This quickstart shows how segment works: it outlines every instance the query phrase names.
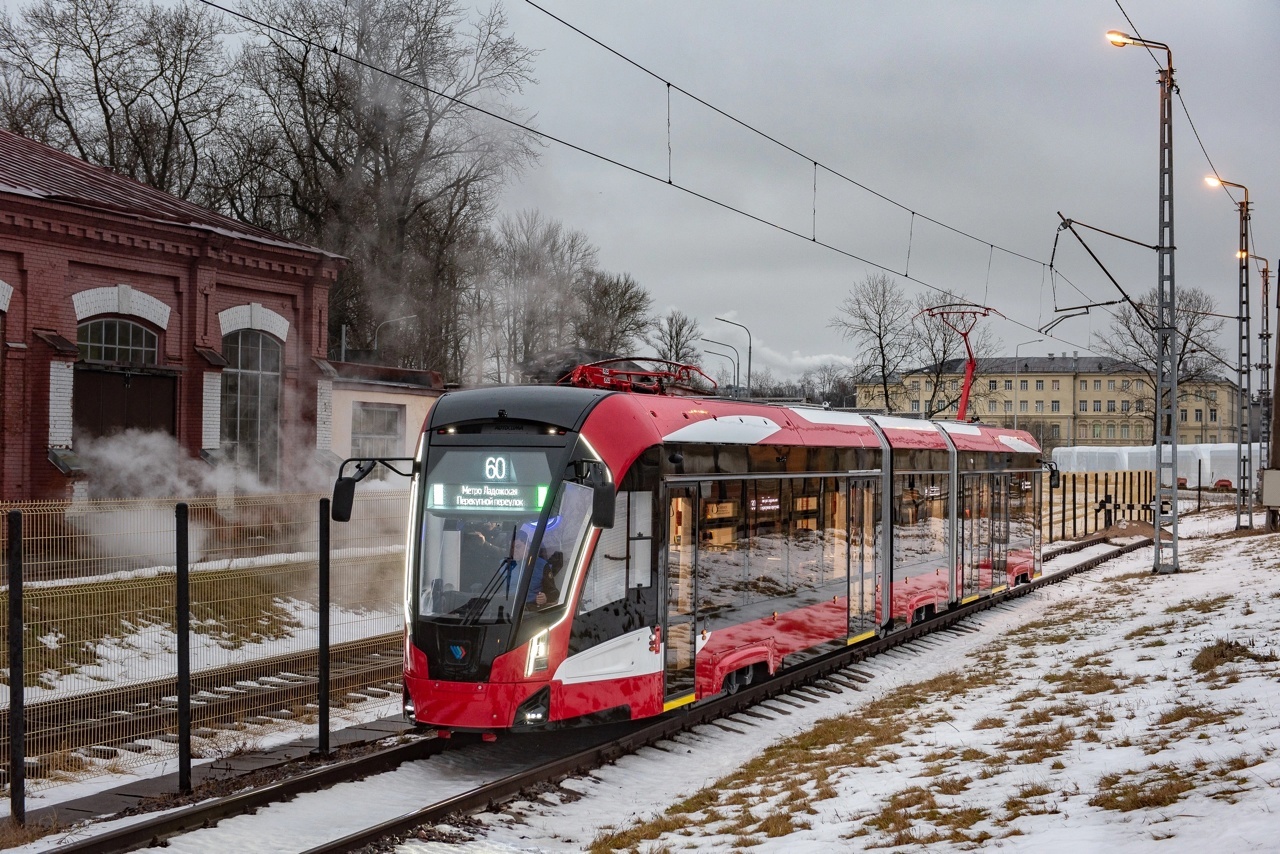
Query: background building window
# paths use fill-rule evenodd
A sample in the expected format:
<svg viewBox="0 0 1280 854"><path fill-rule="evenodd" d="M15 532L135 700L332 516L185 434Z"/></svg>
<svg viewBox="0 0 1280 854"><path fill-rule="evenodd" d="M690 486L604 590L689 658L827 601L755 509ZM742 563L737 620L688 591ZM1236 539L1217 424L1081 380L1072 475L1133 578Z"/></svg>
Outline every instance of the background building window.
<svg viewBox="0 0 1280 854"><path fill-rule="evenodd" d="M1050 425L1050 439L1060 439L1060 425L1056 423Z"/></svg>
<svg viewBox="0 0 1280 854"><path fill-rule="evenodd" d="M1054 399L1051 403L1051 412L1055 413L1060 412L1060 401Z"/></svg>
<svg viewBox="0 0 1280 854"><path fill-rule="evenodd" d="M1035 387L1037 391L1044 391L1044 380L1035 380L1036 384Z"/></svg>
<svg viewBox="0 0 1280 854"><path fill-rule="evenodd" d="M405 456L405 406L385 403L352 402L351 457L376 458L399 457ZM376 472L386 472L385 467L379 467ZM913 401L913 406L918 405L918 401Z"/></svg>
<svg viewBox="0 0 1280 854"><path fill-rule="evenodd" d="M153 365L157 363L157 334L138 324L124 319L108 318L92 320L79 324L77 332L77 342L81 358L86 361L109 363L119 365Z"/></svg>
<svg viewBox="0 0 1280 854"><path fill-rule="evenodd" d="M253 474L264 485L277 485L279 475L279 419L282 367L282 346L273 337L254 329L242 329L223 337L223 355L229 363L222 371L222 405L221 446L227 460L239 469Z"/></svg>

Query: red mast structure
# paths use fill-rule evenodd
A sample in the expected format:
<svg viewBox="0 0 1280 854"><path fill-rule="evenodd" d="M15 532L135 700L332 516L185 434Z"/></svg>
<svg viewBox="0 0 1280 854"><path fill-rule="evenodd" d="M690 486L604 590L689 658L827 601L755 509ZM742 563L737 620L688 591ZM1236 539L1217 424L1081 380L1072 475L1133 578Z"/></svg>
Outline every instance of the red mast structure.
<svg viewBox="0 0 1280 854"><path fill-rule="evenodd" d="M966 303L955 303L930 307L925 309L916 315L924 314L940 320L962 337L967 355L965 374L957 410L957 420L962 422L966 420L967 408L971 387L976 367L976 359L969 341L969 335L979 319L993 315L1004 317L999 311L989 307Z"/></svg>

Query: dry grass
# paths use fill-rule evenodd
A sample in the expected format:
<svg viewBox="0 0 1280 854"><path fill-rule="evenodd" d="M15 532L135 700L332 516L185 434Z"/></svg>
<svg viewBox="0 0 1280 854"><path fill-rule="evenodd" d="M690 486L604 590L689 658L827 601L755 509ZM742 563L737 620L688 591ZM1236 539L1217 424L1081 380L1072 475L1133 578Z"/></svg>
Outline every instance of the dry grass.
<svg viewBox="0 0 1280 854"><path fill-rule="evenodd" d="M630 851L637 850L641 843L658 839L665 833L678 831L690 823L688 817L676 816L662 816L621 831L614 831L610 828L603 829L590 843L587 850L593 854L602 854L621 850ZM645 850L652 852L659 850L650 848Z"/></svg>
<svg viewBox="0 0 1280 854"><path fill-rule="evenodd" d="M1163 613L1170 614L1192 612L1207 614L1221 609L1235 597L1229 595L1224 595L1208 599L1188 600L1165 609Z"/></svg>
<svg viewBox="0 0 1280 854"><path fill-rule="evenodd" d="M48 825L37 823L22 825L17 824L9 817L0 818L0 849L8 849L32 843L51 834L62 832L68 829L56 821Z"/></svg>
<svg viewBox="0 0 1280 854"><path fill-rule="evenodd" d="M1143 773L1132 771L1121 774L1109 774L1099 780L1098 793L1089 799L1089 805L1124 812L1140 809L1166 807L1176 803L1185 793L1194 789L1195 785L1188 774L1172 765L1153 766Z"/></svg>
<svg viewBox="0 0 1280 854"><path fill-rule="evenodd" d="M1237 641L1222 639L1203 647L1192 660L1191 667L1196 673L1205 674L1210 673L1222 665L1238 661L1272 662L1278 659L1273 653L1257 653Z"/></svg>
<svg viewBox="0 0 1280 854"><path fill-rule="evenodd" d="M1131 631L1124 636L1126 640L1135 640L1153 634L1164 633L1176 626L1176 621L1171 620L1140 627Z"/></svg>

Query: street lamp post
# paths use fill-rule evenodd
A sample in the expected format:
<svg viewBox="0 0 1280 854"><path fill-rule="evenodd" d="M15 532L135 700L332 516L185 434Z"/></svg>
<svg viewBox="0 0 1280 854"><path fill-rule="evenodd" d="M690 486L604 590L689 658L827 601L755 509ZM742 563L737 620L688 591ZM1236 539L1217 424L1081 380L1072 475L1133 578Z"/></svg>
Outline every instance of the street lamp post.
<svg viewBox="0 0 1280 854"><path fill-rule="evenodd" d="M1178 573L1177 442L1176 425L1178 357L1175 309L1173 177L1172 150L1172 93L1174 89L1174 72L1171 49L1165 44L1134 37L1115 30L1106 33L1107 40L1119 48L1128 45L1164 49L1167 61L1158 74L1160 104L1159 145L1159 218L1156 344L1156 452L1155 468L1156 492L1153 508L1155 535L1153 571L1157 573ZM1161 533L1166 522L1169 526L1171 538L1166 542Z"/></svg>
<svg viewBox="0 0 1280 854"><path fill-rule="evenodd" d="M418 314L413 314L404 316L385 321L379 324L375 328L375 334L373 340L373 350L379 353L378 343L379 331L385 326L395 323L416 318Z"/></svg>
<svg viewBox="0 0 1280 854"><path fill-rule="evenodd" d="M1239 217L1239 247L1237 254L1239 277L1238 332L1238 378L1239 388L1237 422L1237 470L1236 499L1237 529L1252 528L1253 498L1252 493L1251 390L1252 367L1250 356L1249 327L1249 236L1250 208L1248 188L1244 185L1224 180L1215 174L1206 176L1206 183L1212 186L1227 186L1239 188L1243 193L1243 200L1238 203Z"/></svg>
<svg viewBox="0 0 1280 854"><path fill-rule="evenodd" d="M739 373L740 355L737 349L730 344L703 337L702 341L726 347L733 351L734 355L733 363L734 367L734 385L735 387L734 396L738 396Z"/></svg>
<svg viewBox="0 0 1280 854"><path fill-rule="evenodd" d="M734 375L734 386L737 387L737 364L729 354L711 350L709 349L704 349L704 352L709 355L712 355L724 358L729 361L733 367Z"/></svg>
<svg viewBox="0 0 1280 854"><path fill-rule="evenodd" d="M748 337L748 353L746 383L746 392L749 400L752 394L751 376L752 337L749 328L740 323L716 316L715 320L737 326L745 330Z"/></svg>
<svg viewBox="0 0 1280 854"><path fill-rule="evenodd" d="M1018 397L1019 385L1018 381L1019 365L1019 356L1018 351L1022 345L1041 342L1045 339L1041 338L1022 342L1015 346L1014 395L1014 412L1013 429L1018 430Z"/></svg>

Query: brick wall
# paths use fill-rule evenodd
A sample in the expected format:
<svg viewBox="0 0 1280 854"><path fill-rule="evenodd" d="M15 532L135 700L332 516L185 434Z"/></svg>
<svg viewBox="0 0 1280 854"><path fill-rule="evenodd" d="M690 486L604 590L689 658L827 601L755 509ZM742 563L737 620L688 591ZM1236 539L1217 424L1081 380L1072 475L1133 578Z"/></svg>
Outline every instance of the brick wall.
<svg viewBox="0 0 1280 854"><path fill-rule="evenodd" d="M192 456L219 443L221 376L217 363L226 317L241 328L258 328L285 342L283 418L295 422L285 429L308 440L302 448L286 448L286 456L316 446L319 369L312 360L326 357L327 339L322 323L328 288L340 263L307 248L238 238L185 225L167 225L0 191L0 308L4 341L0 365L0 500L70 496L75 484L48 460L49 448L73 446L74 354L60 351L48 338L75 343L78 323L93 317L122 317L142 324L160 336L158 368L176 376L176 431L179 442ZM197 352L197 346L214 352L212 359Z"/></svg>

